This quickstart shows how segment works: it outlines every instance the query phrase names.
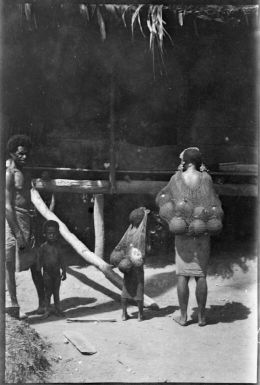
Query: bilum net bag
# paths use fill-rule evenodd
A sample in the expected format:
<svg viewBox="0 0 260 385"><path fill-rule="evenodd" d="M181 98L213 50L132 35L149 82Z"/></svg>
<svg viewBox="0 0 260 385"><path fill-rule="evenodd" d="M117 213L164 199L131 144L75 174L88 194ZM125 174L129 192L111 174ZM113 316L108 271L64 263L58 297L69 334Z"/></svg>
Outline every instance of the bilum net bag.
<svg viewBox="0 0 260 385"><path fill-rule="evenodd" d="M146 235L147 217L150 211L144 208L143 207L144 212L144 216L137 229L131 224L128 228L123 236L113 251L110 256L110 263L117 267L121 261L125 258L129 259L132 262L133 266L139 266L143 265L145 256L146 242Z"/></svg>

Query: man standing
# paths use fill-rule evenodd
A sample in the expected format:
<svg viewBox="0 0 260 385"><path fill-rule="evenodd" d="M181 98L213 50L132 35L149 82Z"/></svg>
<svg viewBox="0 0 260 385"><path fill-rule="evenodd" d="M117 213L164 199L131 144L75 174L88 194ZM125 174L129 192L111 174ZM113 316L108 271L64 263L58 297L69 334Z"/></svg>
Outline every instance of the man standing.
<svg viewBox="0 0 260 385"><path fill-rule="evenodd" d="M29 249L33 246L34 240L31 223L31 210L32 206L30 193L31 187L31 178L29 172L24 169L30 154L31 144L29 137L22 135L14 135L9 140L7 144L7 150L10 157L7 161L6 168L6 259L6 281L12 307L19 307L17 299L15 274L16 268L16 259L21 258L24 251ZM41 272L37 271L36 260L30 266L32 278L38 295L39 302L39 306L37 310L38 315L44 313L44 288L43 279ZM20 313L20 318L25 318L24 314Z"/></svg>

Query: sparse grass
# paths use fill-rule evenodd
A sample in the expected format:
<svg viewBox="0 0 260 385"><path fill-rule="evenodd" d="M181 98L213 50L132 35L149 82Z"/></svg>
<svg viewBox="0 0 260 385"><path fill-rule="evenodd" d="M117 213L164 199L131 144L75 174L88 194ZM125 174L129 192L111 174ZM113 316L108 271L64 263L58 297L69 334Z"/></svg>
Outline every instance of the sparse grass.
<svg viewBox="0 0 260 385"><path fill-rule="evenodd" d="M42 340L38 333L25 322L17 320L6 314L6 348L5 371L5 383L43 383L50 369L50 364L46 356L47 351L51 346Z"/></svg>

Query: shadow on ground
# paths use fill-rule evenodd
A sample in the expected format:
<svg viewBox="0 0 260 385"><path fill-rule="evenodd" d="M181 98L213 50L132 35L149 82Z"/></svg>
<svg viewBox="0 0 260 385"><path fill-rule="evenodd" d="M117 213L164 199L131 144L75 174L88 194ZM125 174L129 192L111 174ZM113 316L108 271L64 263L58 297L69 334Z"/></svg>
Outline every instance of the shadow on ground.
<svg viewBox="0 0 260 385"><path fill-rule="evenodd" d="M69 297L71 298L67 298L60 301L61 307L64 310L70 309L71 310L76 308L80 306L87 305L96 302L96 298L90 297L92 298L80 297ZM36 310L32 310L34 311L26 312L26 313L28 316L36 314Z"/></svg>
<svg viewBox="0 0 260 385"><path fill-rule="evenodd" d="M208 325L220 323L231 323L235 321L247 319L251 312L249 308L239 302L230 302L223 305L213 305L206 309L206 316ZM195 322L197 322L197 308L192 308L193 312L190 318Z"/></svg>
<svg viewBox="0 0 260 385"><path fill-rule="evenodd" d="M63 304L63 301L61 301L61 307L64 313L64 317L58 317L51 313L48 318L44 318L40 316L33 316L33 315L28 318L28 322L31 324L37 324L49 322L64 320L67 318L77 318L87 316L91 316L99 314L103 314L109 312L115 311L121 308L121 304L115 301L111 301L104 303L99 304L95 306L82 306L66 309ZM78 304L84 303L85 298L77 298ZM66 299L69 301L74 297Z"/></svg>
<svg viewBox="0 0 260 385"><path fill-rule="evenodd" d="M168 307L161 308L158 310L145 309L144 311L144 315L145 319L143 320L149 320L155 318L161 318L169 316L169 315L174 313L175 311L179 309L179 307L177 306L166 306ZM134 318L136 318L138 314L137 310L136 312L131 313Z"/></svg>
<svg viewBox="0 0 260 385"><path fill-rule="evenodd" d="M79 281L88 286L115 300L116 301L120 301L121 297L120 298L120 294L116 293L109 289L94 281L89 278L84 274L69 267L67 269L67 273L73 276L79 280Z"/></svg>

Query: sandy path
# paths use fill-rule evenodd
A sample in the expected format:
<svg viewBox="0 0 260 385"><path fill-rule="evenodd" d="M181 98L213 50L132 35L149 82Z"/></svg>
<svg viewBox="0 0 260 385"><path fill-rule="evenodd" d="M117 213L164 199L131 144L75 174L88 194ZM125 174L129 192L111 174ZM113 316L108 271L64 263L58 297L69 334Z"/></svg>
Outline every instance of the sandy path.
<svg viewBox="0 0 260 385"><path fill-rule="evenodd" d="M134 318L126 322L121 322L121 309L118 300L120 293L95 267L70 266L67 280L62 284L61 295L63 308L67 317L115 318L118 322L110 323L67 323L65 319L58 319L54 315L43 321L31 321L32 326L45 338L52 342L55 355L60 358L53 368L54 371L48 382L208 382L244 382L256 382L257 292L257 266L255 258L242 264L242 268L236 263L229 264L230 277L223 273L226 261L218 261L218 270L222 272L208 276L208 290L207 313L210 324L203 328L198 327L196 322L182 328L171 319L178 313L175 266L172 262L160 267L147 266L145 271L146 281L146 293L156 299L161 309L160 311L145 310L146 320L140 323ZM37 306L36 297L29 271L18 274L18 291L22 310L29 312ZM64 330L76 330L83 334L97 348L97 353L90 356L80 354L70 343L66 344L63 335ZM189 315L193 316L197 306L194 291L194 280L190 281ZM129 313L136 318L137 308L131 305Z"/></svg>

